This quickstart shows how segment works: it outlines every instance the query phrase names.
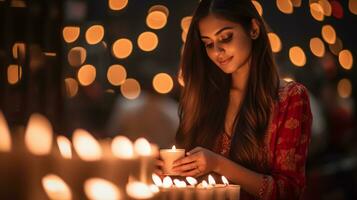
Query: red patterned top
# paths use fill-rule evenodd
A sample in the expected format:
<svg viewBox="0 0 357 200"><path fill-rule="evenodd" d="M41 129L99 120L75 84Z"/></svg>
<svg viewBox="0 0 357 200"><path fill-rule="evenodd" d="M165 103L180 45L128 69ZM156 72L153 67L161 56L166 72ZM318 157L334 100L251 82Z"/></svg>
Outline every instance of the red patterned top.
<svg viewBox="0 0 357 200"><path fill-rule="evenodd" d="M266 175L261 184L260 195L260 199L268 200L283 199L299 199L301 196L305 187L305 168L308 145L310 141L312 120L308 94L306 88L301 84L294 82L290 82L279 88L279 100L274 106L274 111L266 134L265 143L265 147L268 151L268 162L270 167L270 173ZM231 138L225 134L221 134L215 149L216 152L228 157L231 142ZM241 200L257 199L243 191L241 196Z"/></svg>

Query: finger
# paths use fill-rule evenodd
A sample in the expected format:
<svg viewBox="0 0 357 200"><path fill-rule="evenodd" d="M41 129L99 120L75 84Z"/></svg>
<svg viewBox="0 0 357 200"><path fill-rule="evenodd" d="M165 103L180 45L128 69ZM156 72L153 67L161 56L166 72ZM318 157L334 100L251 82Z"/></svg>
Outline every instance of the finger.
<svg viewBox="0 0 357 200"><path fill-rule="evenodd" d="M181 158L177 160L173 163L173 167L180 165L186 164L196 161L198 159L197 155L191 155L189 156L188 156Z"/></svg>
<svg viewBox="0 0 357 200"><path fill-rule="evenodd" d="M202 150L202 147L195 147L195 148L191 150L188 152L187 151L187 155L191 155L198 152Z"/></svg>
<svg viewBox="0 0 357 200"><path fill-rule="evenodd" d="M156 165L161 167L164 166L164 162L161 160L156 160Z"/></svg>
<svg viewBox="0 0 357 200"><path fill-rule="evenodd" d="M156 174L161 177L163 176L163 171L159 169L155 169L154 172Z"/></svg>
<svg viewBox="0 0 357 200"><path fill-rule="evenodd" d="M179 166L173 167L173 169L174 171L179 172L185 171L192 170L197 168L197 162L190 162L192 163L181 165L177 165Z"/></svg>
<svg viewBox="0 0 357 200"><path fill-rule="evenodd" d="M187 177L188 176L197 177L200 173L200 172L197 168L195 169L181 173L181 176Z"/></svg>

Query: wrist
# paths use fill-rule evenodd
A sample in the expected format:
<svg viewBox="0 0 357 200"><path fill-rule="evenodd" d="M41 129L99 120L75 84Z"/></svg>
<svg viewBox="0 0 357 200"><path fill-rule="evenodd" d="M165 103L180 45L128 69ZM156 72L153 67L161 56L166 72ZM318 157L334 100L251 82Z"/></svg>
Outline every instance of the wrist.
<svg viewBox="0 0 357 200"><path fill-rule="evenodd" d="M215 164L213 168L213 172L220 174L221 170L222 162L224 158L225 157L220 156L222 155L216 154L215 158L215 162L214 162Z"/></svg>

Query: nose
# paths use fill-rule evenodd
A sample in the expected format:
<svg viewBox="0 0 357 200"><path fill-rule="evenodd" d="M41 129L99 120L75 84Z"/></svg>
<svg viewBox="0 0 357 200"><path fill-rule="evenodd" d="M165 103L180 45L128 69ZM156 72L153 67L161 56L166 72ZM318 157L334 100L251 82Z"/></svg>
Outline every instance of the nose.
<svg viewBox="0 0 357 200"><path fill-rule="evenodd" d="M225 51L225 50L220 44L216 44L215 46L214 44L214 53L217 58L221 56Z"/></svg>

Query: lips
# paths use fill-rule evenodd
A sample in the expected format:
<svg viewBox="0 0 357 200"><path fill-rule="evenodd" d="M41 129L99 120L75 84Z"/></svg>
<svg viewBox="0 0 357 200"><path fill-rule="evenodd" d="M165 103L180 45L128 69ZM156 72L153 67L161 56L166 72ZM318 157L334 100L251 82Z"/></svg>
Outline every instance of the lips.
<svg viewBox="0 0 357 200"><path fill-rule="evenodd" d="M218 60L219 64L222 65L228 64L232 59L234 57L232 56L228 58L223 60Z"/></svg>

